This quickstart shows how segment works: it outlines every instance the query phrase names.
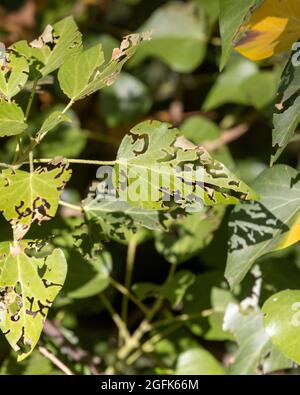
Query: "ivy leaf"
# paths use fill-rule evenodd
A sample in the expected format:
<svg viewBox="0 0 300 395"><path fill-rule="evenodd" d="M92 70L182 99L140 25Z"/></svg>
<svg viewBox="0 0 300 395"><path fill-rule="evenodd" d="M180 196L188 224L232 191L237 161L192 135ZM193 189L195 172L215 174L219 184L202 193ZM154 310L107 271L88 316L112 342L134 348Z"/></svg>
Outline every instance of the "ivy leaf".
<svg viewBox="0 0 300 395"><path fill-rule="evenodd" d="M236 50L246 57L254 61L264 59L272 56L275 54L291 49L292 45L297 41L300 35L300 12L298 0L265 0L260 7L255 10L248 21L241 27L241 31L246 32L235 45Z"/></svg>
<svg viewBox="0 0 300 395"><path fill-rule="evenodd" d="M263 364L270 354L274 356L278 354L272 345L269 337L265 330L263 323L263 314L258 307L247 310L242 309L238 304L229 304L225 313L224 322L224 329L228 330L234 334L239 345L239 348L234 361L229 368L232 375L241 375L257 373L259 366L264 366ZM283 368L290 367L289 362L285 358L281 358L281 366L276 367Z"/></svg>
<svg viewBox="0 0 300 395"><path fill-rule="evenodd" d="M181 208L198 209L199 205L234 204L238 203L242 200L250 200L256 197L255 193L245 184L236 177L222 164L211 158L209 154L202 148L194 145L183 138L178 138L178 131L169 124L156 121L147 121L139 124L132 129L129 134L124 137L118 151L115 169L116 173L115 185L119 196L131 204L144 209L167 210L173 205Z"/></svg>
<svg viewBox="0 0 300 395"><path fill-rule="evenodd" d="M74 56L69 57L63 64L59 70L58 75L60 86L64 93L73 101L80 99L82 94L94 76L96 71L104 62L104 56L101 45L98 44Z"/></svg>
<svg viewBox="0 0 300 395"><path fill-rule="evenodd" d="M268 299L264 304L262 310L264 314L264 321L265 329L274 344L286 357L291 359L300 365L299 327L300 325L300 291L296 290L286 290L275 294Z"/></svg>
<svg viewBox="0 0 300 395"><path fill-rule="evenodd" d="M9 101L14 96L22 90L28 79L29 73L29 66L27 61L25 57L21 56L17 56L11 52L7 54L6 64L0 68L0 93L2 97Z"/></svg>
<svg viewBox="0 0 300 395"><path fill-rule="evenodd" d="M33 173L18 170L14 171L10 170L4 170L0 175L0 188L1 192L0 199L0 207L6 220L9 221L14 231L14 239L18 240L22 239L29 229L31 224L36 221L40 224L43 221L52 219L57 211L60 193L69 179L70 179L71 173L66 162L55 159L44 167L37 167Z"/></svg>
<svg viewBox="0 0 300 395"><path fill-rule="evenodd" d="M24 121L24 114L21 108L16 104L12 102L0 101L0 137L8 136L17 135L23 132L27 128L27 124Z"/></svg>
<svg viewBox="0 0 300 395"><path fill-rule="evenodd" d="M199 347L185 351L178 356L175 373L177 375L225 375L226 373L221 363L219 363L211 353L204 349Z"/></svg>
<svg viewBox="0 0 300 395"><path fill-rule="evenodd" d="M208 245L212 239L215 230L217 229L221 222L226 208L217 205L216 207L205 209L198 213L190 214L180 219L171 222L169 228L168 232L155 232L155 246L158 252L164 256L167 261L173 264L178 264L184 262L197 255L201 249Z"/></svg>
<svg viewBox="0 0 300 395"><path fill-rule="evenodd" d="M67 270L67 266L65 258L61 250L57 249L53 251L51 255L38 259L28 255L26 248L32 245L29 244L11 244L8 242L0 243L0 328L6 337L12 347L18 354L18 361L25 359L31 353L39 339L48 311L61 288L65 280Z"/></svg>
<svg viewBox="0 0 300 395"><path fill-rule="evenodd" d="M29 43L24 40L18 42L12 45L11 49L25 57L26 57L39 73L38 78L43 77L51 73L60 67L67 58L79 52L82 45L81 39L81 35L75 22L73 17L68 17L52 25L48 25L41 36L37 39Z"/></svg>
<svg viewBox="0 0 300 395"><path fill-rule="evenodd" d="M165 5L154 12L146 22L140 27L139 31L150 31L152 34L152 41L144 42L139 49L131 62L131 66L138 64L148 57L153 56L160 58L170 67L175 71L187 73L192 71L200 65L205 56L207 37L204 15L197 10L194 4L184 4L177 2Z"/></svg>
<svg viewBox="0 0 300 395"><path fill-rule="evenodd" d="M229 243L229 250L226 268L225 275L232 287L241 281L257 259L270 252L285 248L299 241L300 237L300 220L299 216L300 204L300 180L299 173L295 170L287 166L281 165L277 165L272 168L266 170L254 181L253 186L260 195L261 201L242 205L234 208L229 221L229 225L231 232Z"/></svg>
<svg viewBox="0 0 300 395"><path fill-rule="evenodd" d="M300 121L300 98L299 94L300 84L300 73L299 66L294 66L293 63L295 52L292 52L291 56L283 72L280 85L278 91L278 99L275 112L273 116L273 123L274 125L272 142L274 153L271 158L271 166L275 163L293 136L296 129Z"/></svg>
<svg viewBox="0 0 300 395"><path fill-rule="evenodd" d="M222 53L220 67L221 71L223 69L227 61L232 50L233 44L237 31L246 18L250 11L253 6L257 3L257 0L219 0L220 16L220 30L222 41Z"/></svg>

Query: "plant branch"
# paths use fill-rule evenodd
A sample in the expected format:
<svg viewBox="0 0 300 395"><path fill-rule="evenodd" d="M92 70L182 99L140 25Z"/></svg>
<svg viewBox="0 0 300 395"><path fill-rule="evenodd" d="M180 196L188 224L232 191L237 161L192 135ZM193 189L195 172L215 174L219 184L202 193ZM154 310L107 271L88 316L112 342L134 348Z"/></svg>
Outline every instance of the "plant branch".
<svg viewBox="0 0 300 395"><path fill-rule="evenodd" d="M129 333L125 323L124 323L122 319L115 310L114 308L106 296L102 293L100 294L99 295L100 299L105 307L108 311L110 313L111 317L119 331L120 336L127 342L129 338L130 340L130 333Z"/></svg>
<svg viewBox="0 0 300 395"><path fill-rule="evenodd" d="M129 299L146 315L149 313L149 309L140 301L123 285L114 279L112 278L110 278L110 282L113 287L128 298Z"/></svg>
<svg viewBox="0 0 300 395"><path fill-rule="evenodd" d="M41 346L38 349L41 354L48 359L60 370L66 375L74 375L74 373L61 361L52 353L46 348Z"/></svg>
<svg viewBox="0 0 300 395"><path fill-rule="evenodd" d="M59 204L62 206L78 211L82 212L83 211L81 206L72 204L61 200L60 199Z"/></svg>
<svg viewBox="0 0 300 395"><path fill-rule="evenodd" d="M36 90L38 83L38 79L36 79L33 84L33 86L30 95L29 99L25 112L25 120L26 122L29 116L30 112L33 102L34 97L36 92Z"/></svg>
<svg viewBox="0 0 300 395"><path fill-rule="evenodd" d="M102 161L96 160L78 159L74 159L64 158L70 163L78 164L95 165L113 165L117 162L115 161ZM39 159L35 159L34 162L37 163L48 163L52 161L54 159L52 158L43 158Z"/></svg>
<svg viewBox="0 0 300 395"><path fill-rule="evenodd" d="M137 245L135 240L131 239L128 245L127 252L126 266L125 281L124 285L127 290L130 290L131 284L135 258ZM128 304L129 300L127 295L123 295L121 310L121 316L124 322L127 322L128 310Z"/></svg>
<svg viewBox="0 0 300 395"><path fill-rule="evenodd" d="M118 358L122 360L126 358L135 348L139 348L140 341L144 335L152 329L151 322L152 320L161 308L164 300L164 296L159 296L158 298L144 320L140 324L139 326L126 343L120 349L118 353ZM171 265L169 273L166 281L170 280L173 276L176 270L176 265Z"/></svg>

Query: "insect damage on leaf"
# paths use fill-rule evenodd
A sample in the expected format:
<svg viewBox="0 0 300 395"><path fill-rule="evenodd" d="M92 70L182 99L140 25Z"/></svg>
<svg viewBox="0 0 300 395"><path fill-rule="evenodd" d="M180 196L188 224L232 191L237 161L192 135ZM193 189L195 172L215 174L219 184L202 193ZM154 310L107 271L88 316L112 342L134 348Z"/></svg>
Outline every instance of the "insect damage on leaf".
<svg viewBox="0 0 300 395"><path fill-rule="evenodd" d="M35 78L39 78L44 77L60 67L64 61L69 56L79 52L82 46L82 42L81 35L75 22L72 17L67 17L52 26L48 25L42 34L38 39L34 40L29 43L24 40L17 42L10 47L13 51L25 57L31 65L34 65Z"/></svg>
<svg viewBox="0 0 300 395"><path fill-rule="evenodd" d="M67 268L65 258L61 250L57 249L44 258L37 259L27 254L27 247L32 248L33 242L26 241L19 244L15 242L13 246L8 242L0 243L0 328L3 333L12 347L18 354L18 360L22 360L30 354L37 342L40 335L50 307L65 281ZM13 255L12 251L18 249L18 253Z"/></svg>
<svg viewBox="0 0 300 395"><path fill-rule="evenodd" d="M34 221L39 224L43 221L52 219L57 211L59 198L61 192L71 176L71 170L68 169L68 163L60 159L55 159L45 166L36 168L34 172L30 173L19 170L4 170L0 175L0 188L1 192L0 201L0 209L7 221L9 221L13 229L15 240L21 240L25 235Z"/></svg>
<svg viewBox="0 0 300 395"><path fill-rule="evenodd" d="M119 148L117 156L117 164L115 168L117 172L115 183L118 196L133 205L144 209L167 210L174 206L181 208L196 208L204 205L227 204L235 204L243 200L251 200L257 197L251 189L234 175L221 163L213 159L204 148L196 146L182 138L178 138L178 131L169 124L156 121L147 121L139 124L132 129L129 134L125 136Z"/></svg>

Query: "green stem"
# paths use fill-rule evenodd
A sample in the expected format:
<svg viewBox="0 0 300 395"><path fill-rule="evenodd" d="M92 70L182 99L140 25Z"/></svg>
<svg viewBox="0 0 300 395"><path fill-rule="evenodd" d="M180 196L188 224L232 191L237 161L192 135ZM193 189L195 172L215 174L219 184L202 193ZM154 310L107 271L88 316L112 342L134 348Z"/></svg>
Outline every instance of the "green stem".
<svg viewBox="0 0 300 395"><path fill-rule="evenodd" d="M117 162L115 161L104 161L94 160L78 159L74 159L64 158L70 163L78 164L95 165L113 165ZM35 159L34 162L37 163L48 163L52 161L54 159L52 158L43 158L39 159Z"/></svg>
<svg viewBox="0 0 300 395"><path fill-rule="evenodd" d="M131 284L135 258L137 245L135 240L131 239L128 245L127 252L126 266L125 281L124 285L127 290L130 290ZM124 322L127 322L128 310L128 304L129 300L127 295L123 295L121 310L121 316Z"/></svg>
<svg viewBox="0 0 300 395"><path fill-rule="evenodd" d="M61 200L60 199L59 204L62 206L78 211L82 212L82 207L78 205L75 205Z"/></svg>
<svg viewBox="0 0 300 395"><path fill-rule="evenodd" d="M71 99L70 101L63 110L62 113L63 114L64 114L71 108L74 103L73 99L72 101Z"/></svg>
<svg viewBox="0 0 300 395"><path fill-rule="evenodd" d="M110 314L112 319L117 327L119 331L120 336L127 342L129 338L130 340L130 334L127 329L126 325L118 314L115 310L110 302L106 296L102 293L98 295L103 304Z"/></svg>
<svg viewBox="0 0 300 395"><path fill-rule="evenodd" d="M161 308L164 300L164 296L160 296L156 301L144 320L140 324L129 340L125 343L123 347L121 347L118 353L118 359L122 360L128 357L128 356L134 349L139 348L140 341L144 335L152 329L151 321L155 316ZM177 265L171 265L167 279L167 281L172 278L176 270Z"/></svg>
<svg viewBox="0 0 300 395"><path fill-rule="evenodd" d="M34 171L34 167L33 156L33 151L30 151L29 156L30 172L31 173L35 172Z"/></svg>
<svg viewBox="0 0 300 395"><path fill-rule="evenodd" d="M132 365L137 359L141 357L143 353L149 353L154 351L154 346L161 340L165 337L179 328L183 324L179 323L175 323L174 325L169 327L163 331L159 333L157 333L149 339L137 350L131 355L127 358L126 362L128 365Z"/></svg>
<svg viewBox="0 0 300 395"><path fill-rule="evenodd" d="M149 311L147 307L140 301L123 285L119 283L119 282L112 278L110 278L110 282L113 287L128 298L129 299L146 315L150 312Z"/></svg>
<svg viewBox="0 0 300 395"><path fill-rule="evenodd" d="M29 99L25 112L25 122L28 119L33 102L33 100L35 95L38 82L38 80L37 78L34 82L33 86Z"/></svg>

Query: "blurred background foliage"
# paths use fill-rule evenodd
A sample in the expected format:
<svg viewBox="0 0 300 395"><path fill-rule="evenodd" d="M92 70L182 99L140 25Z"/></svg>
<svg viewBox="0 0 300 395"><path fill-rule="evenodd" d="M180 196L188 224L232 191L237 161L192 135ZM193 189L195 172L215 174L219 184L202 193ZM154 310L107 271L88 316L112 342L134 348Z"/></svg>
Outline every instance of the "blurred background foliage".
<svg viewBox="0 0 300 395"><path fill-rule="evenodd" d="M145 119L156 119L174 124L188 138L195 143L204 145L214 156L239 174L244 181L251 183L258 174L268 166L271 149L271 121L280 75L287 58L284 54L256 65L234 52L223 72L219 73L221 43L218 27L218 0L169 1L165 0L1 0L0 5L0 38L7 46L20 39L32 40L48 25L68 15L74 16L88 46L101 40L107 60L124 35L137 31L151 31L154 39L143 44L115 83L74 106L72 124L60 126L43 141L38 152L39 157L63 156L67 157L112 160L123 137L134 125ZM255 278L250 273L242 285L231 293L223 276L226 260L228 210L217 208L201 217L193 215L178 222L169 233L153 232L136 236L138 245L133 280L133 292L146 303L157 294L163 294L166 300L161 310L161 320L169 319L172 324L158 326L151 332L157 339L145 354L126 365L117 365L116 370L123 373L223 373L234 360L234 371L242 374L244 367L238 360L245 354L252 362L249 372L271 372L292 366L289 361L272 358L261 348L260 341L254 338L250 348L246 341L248 337L259 330L259 323L252 319L252 325L246 325L243 333L237 333L234 321L226 332L222 327L224 312L229 302L237 302L251 294ZM98 374L114 363L118 346L115 328L97 295L108 286L110 273L122 283L126 259L126 242L111 241L104 244L104 251L95 259L74 250L74 227L80 226L81 220L64 208L56 219L40 227L33 227L31 237L48 237L52 233L51 243L64 249L68 259L69 269L66 285L50 313L40 344L45 345L77 374ZM274 292L287 288L300 288L299 264L300 260L299 247L295 247L264 259L261 303ZM2 335L0 341L0 374L62 374L36 349L26 361L18 365ZM56 83L47 85L39 94L34 103L35 116L30 127L34 128L42 123L50 109L63 105L65 99ZM75 203L84 198L96 172L95 167L74 165L74 174L64 194L64 199ZM279 160L299 168L299 142L294 141ZM9 161L14 148L9 141L4 140L0 148L1 162ZM206 310L206 315L184 322L173 320L176 314L197 314ZM133 330L141 317L139 312L130 304L129 325ZM106 292L116 309L120 306L120 295L109 287ZM171 282L166 281L170 263L180 265ZM0 240L7 239L5 224L1 224ZM287 264L290 268L289 273L283 270Z"/></svg>

